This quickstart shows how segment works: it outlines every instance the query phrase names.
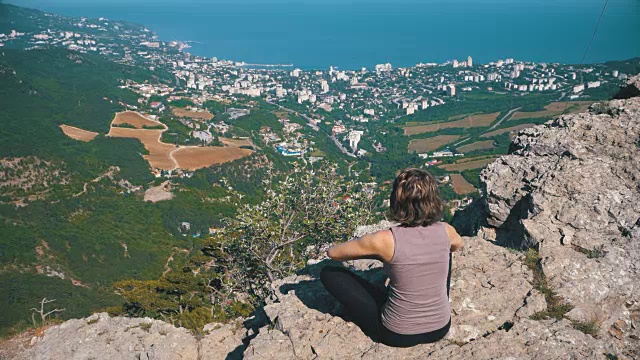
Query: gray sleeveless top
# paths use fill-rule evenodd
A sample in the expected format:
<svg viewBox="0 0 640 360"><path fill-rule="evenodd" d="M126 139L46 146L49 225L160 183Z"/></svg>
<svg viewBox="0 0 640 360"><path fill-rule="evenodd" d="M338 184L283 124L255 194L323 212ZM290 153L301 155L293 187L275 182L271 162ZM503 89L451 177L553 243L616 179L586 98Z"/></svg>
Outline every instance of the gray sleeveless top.
<svg viewBox="0 0 640 360"><path fill-rule="evenodd" d="M397 226L391 228L394 238L395 249L393 257L385 266L389 274L390 280L389 297L382 310L381 319L383 325L388 329L396 333L409 335L430 332L444 327L450 320L450 306L446 287L449 265L450 241L448 237L444 223L439 222L426 227L405 227Z"/></svg>

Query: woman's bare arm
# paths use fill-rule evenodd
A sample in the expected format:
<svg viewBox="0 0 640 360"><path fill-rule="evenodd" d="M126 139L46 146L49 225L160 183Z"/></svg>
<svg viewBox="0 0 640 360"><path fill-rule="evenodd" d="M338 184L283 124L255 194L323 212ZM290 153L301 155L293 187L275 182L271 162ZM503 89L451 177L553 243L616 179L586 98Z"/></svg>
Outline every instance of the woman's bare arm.
<svg viewBox="0 0 640 360"><path fill-rule="evenodd" d="M394 253L394 243L393 236L390 230L383 230L375 233L366 235L360 238L343 243L332 247L327 251L327 255L331 258L338 261L344 261L365 258L374 258L386 262L390 261Z"/></svg>
<svg viewBox="0 0 640 360"><path fill-rule="evenodd" d="M464 246L464 242L455 229L450 225L445 223L445 227L451 244L451 251L453 252L462 249Z"/></svg>

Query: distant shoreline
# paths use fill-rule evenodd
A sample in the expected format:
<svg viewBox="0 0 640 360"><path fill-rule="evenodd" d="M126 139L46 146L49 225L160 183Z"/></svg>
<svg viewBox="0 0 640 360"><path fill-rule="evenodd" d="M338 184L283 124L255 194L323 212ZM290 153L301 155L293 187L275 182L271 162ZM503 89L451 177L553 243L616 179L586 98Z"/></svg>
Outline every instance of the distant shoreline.
<svg viewBox="0 0 640 360"><path fill-rule="evenodd" d="M92 4L54 5L42 0L32 0L27 6L70 17L105 18L139 25L149 29L163 42L179 41L190 46L187 52L199 57L220 59L238 63L254 64L245 67L293 67L313 71L332 67L342 70L359 70L363 67L370 69L377 63L390 63L395 67L415 67L418 63L431 62L440 64L455 59L462 60L471 54L477 65L508 58L535 63L578 64L595 25L585 19L599 12L599 6L586 5L561 24L554 19L568 11L575 11L572 6L559 6L550 17L539 1L526 0L516 9L492 8L488 5L477 9L478 5L462 8L453 4L425 5L415 5L398 12L396 5L381 2L367 5L365 17L362 8L352 4L343 4L328 10L316 4L258 4L242 7L220 4L202 4L197 7L183 4L165 4L155 7L144 16L128 16L145 7L134 0L118 7L119 11L106 5ZM620 35L622 30L637 27L637 21L632 16L633 4L618 4L607 13L585 64L603 63L607 61L623 60L640 56L640 33ZM495 31L476 23L491 24L494 19L478 16L476 10L496 12ZM460 14L453 18L432 15L436 10L445 15L454 10ZM480 36L491 36L493 44L476 40ZM274 30L264 31L266 22L276 24ZM287 17L285 10L296 11L296 17ZM323 26L307 26L308 20ZM430 27L437 27L438 32L430 32ZM424 25L429 19L438 23ZM617 23L611 25L613 15ZM620 13L629 14L620 18ZM511 28L515 31L503 31Z"/></svg>

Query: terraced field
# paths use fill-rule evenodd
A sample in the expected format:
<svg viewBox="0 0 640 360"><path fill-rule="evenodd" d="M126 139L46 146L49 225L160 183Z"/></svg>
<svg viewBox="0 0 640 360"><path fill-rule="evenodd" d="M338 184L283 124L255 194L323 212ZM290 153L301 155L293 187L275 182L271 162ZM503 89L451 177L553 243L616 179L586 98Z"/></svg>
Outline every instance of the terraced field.
<svg viewBox="0 0 640 360"><path fill-rule="evenodd" d="M582 112L586 111L593 102L591 101L574 101L570 102L553 102L546 106L544 110L533 112L517 112L508 120L516 120L530 118L535 118L550 117L558 115L562 113L566 108L569 113L575 113Z"/></svg>
<svg viewBox="0 0 640 360"><path fill-rule="evenodd" d="M537 124L527 123L528 124L523 124L511 127L504 128L498 129L484 134L480 137L485 138L490 137L510 132L514 132L518 131L522 129L528 128L536 125Z"/></svg>
<svg viewBox="0 0 640 360"><path fill-rule="evenodd" d="M472 193L476 191L476 188L470 183L460 174L451 174L450 176L453 188L457 195L462 195Z"/></svg>
<svg viewBox="0 0 640 360"><path fill-rule="evenodd" d="M439 135L434 137L422 139L414 139L409 142L408 151L409 153L414 152L420 153L429 152L433 151L445 145L453 142L459 139L461 137L458 135Z"/></svg>
<svg viewBox="0 0 640 360"><path fill-rule="evenodd" d="M496 120L500 113L499 111L495 113L470 115L460 120L444 122L440 122L422 125L407 126L403 127L404 131L404 134L408 136L418 134L429 132L434 132L442 129L455 128L460 128L483 127L489 126L492 122Z"/></svg>
<svg viewBox="0 0 640 360"><path fill-rule="evenodd" d="M473 158L461 160L457 162L452 164L448 164L440 165L439 167L448 171L463 171L465 170L481 168L494 161L497 158L491 157L490 158L476 159Z"/></svg>
<svg viewBox="0 0 640 360"><path fill-rule="evenodd" d="M475 151L480 150L487 150L492 149L494 148L493 141L494 140L481 140L483 141L478 141L465 145L458 147L457 148L458 151L463 153Z"/></svg>

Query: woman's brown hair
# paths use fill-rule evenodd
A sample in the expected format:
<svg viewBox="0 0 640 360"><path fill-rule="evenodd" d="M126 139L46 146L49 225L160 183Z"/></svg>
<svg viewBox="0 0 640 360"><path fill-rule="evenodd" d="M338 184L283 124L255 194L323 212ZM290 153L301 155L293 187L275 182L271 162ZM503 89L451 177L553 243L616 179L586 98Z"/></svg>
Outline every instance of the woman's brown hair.
<svg viewBox="0 0 640 360"><path fill-rule="evenodd" d="M391 216L394 220L399 222L404 226L412 227L419 226L428 226L441 220L443 209L443 203L441 199L435 177L425 170L410 168L401 172L396 178L394 182L390 198L390 212Z"/></svg>

